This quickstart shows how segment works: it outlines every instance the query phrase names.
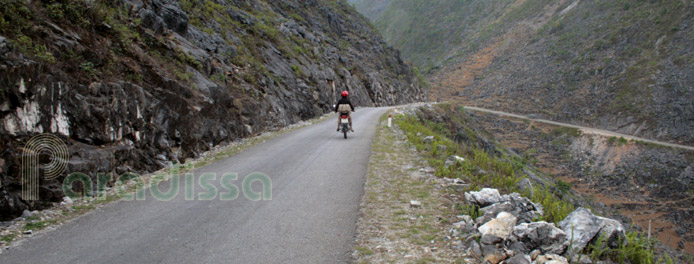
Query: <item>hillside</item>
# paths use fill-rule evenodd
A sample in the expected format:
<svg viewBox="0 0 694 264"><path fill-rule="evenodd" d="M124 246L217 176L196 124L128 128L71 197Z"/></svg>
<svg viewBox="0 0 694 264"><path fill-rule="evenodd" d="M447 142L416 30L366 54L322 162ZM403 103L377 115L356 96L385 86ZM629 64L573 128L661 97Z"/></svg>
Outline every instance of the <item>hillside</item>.
<svg viewBox="0 0 694 264"><path fill-rule="evenodd" d="M343 1L325 0L246 1L242 0L154 0L84 1L62 0L27 1L0 0L0 150L0 220L18 216L26 209L38 209L62 199L61 182L67 172L84 172L95 182L97 173L151 172L172 163L184 162L216 146L266 131L280 129L290 124L328 113L342 90L350 91L352 100L358 107L400 104L423 100L425 94L411 68L403 62L396 50L389 48L361 15ZM23 148L29 139L40 133L51 133L60 137L68 147L70 158L66 172L55 180L41 179L40 201L27 201L20 198Z"/></svg>
<svg viewBox="0 0 694 264"><path fill-rule="evenodd" d="M429 100L455 100L466 104L525 114L534 114L539 117L601 128L644 137L693 145L694 133L690 128L694 125L694 50L690 43L694 40L694 1L555 1L543 0L489 1L473 0L469 1L447 0L427 1L403 0L390 2L386 8L371 8L363 1L355 1L358 10L370 10L365 12L390 44L402 51L404 57L430 75L432 90Z"/></svg>

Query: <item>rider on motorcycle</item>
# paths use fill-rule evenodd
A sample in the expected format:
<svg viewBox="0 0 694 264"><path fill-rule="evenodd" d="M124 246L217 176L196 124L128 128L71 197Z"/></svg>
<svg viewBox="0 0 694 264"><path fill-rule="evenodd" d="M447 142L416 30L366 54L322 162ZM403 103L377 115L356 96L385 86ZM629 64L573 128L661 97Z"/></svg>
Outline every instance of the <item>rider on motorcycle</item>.
<svg viewBox="0 0 694 264"><path fill-rule="evenodd" d="M339 100L335 106L335 112L340 112L338 116L338 126L337 130L339 133L340 129L340 118L342 114L346 114L347 115L349 120L349 124L351 132L355 132L354 131L352 127L352 119L350 113L356 110L348 98L349 92L344 90L341 94L342 98ZM343 105L342 107L340 106Z"/></svg>

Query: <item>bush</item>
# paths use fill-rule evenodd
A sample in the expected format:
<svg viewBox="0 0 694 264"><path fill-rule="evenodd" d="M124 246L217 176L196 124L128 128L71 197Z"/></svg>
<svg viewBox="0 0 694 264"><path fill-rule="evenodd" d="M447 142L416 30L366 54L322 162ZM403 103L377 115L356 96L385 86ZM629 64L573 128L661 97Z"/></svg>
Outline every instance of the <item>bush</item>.
<svg viewBox="0 0 694 264"><path fill-rule="evenodd" d="M304 78L305 76L305 74L301 68L300 65L296 64L294 64L290 66L292 70L297 78Z"/></svg>

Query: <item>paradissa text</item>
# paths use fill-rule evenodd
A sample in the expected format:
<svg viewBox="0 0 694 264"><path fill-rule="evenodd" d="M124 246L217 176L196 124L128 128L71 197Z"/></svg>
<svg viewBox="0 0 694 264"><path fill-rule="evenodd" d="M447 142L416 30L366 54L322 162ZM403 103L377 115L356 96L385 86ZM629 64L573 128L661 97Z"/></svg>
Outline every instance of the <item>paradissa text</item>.
<svg viewBox="0 0 694 264"><path fill-rule="evenodd" d="M180 194L180 181L184 183L183 189L184 199L188 201L197 200L212 200L219 199L225 201L236 200L242 192L245 197L251 201L272 200L272 182L270 177L260 172L254 172L247 175L241 182L241 189L232 182L239 181L238 173L224 173L218 180L217 173L203 173L197 177L197 185L195 181L195 175L191 173L180 175L179 165L173 165L168 175L162 174L153 176L148 185L140 175L130 172L121 174L115 181L115 189L117 194L121 199L129 201L146 199L146 191L149 190L152 198L162 201L171 201ZM75 199L87 197L94 197L98 200L106 200L107 183L113 182L113 175L100 173L97 176L96 192L94 192L93 182L89 176L80 172L69 173L63 182L62 187L65 196ZM77 192L75 186L77 182L81 183L82 191ZM256 183L263 185L256 191L251 187ZM218 181L222 191L214 183Z"/></svg>

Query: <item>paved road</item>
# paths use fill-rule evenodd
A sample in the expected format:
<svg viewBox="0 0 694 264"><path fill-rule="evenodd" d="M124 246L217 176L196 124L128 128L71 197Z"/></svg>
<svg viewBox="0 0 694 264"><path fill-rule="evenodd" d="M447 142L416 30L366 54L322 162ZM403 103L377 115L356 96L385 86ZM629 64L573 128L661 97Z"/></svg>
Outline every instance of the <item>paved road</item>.
<svg viewBox="0 0 694 264"><path fill-rule="evenodd" d="M226 159L196 170L196 178L203 172L215 172L220 175L229 172L239 173L239 180L234 182L240 189L242 179L251 172L261 172L272 178L272 201L250 201L241 194L237 200L185 201L183 189L172 201L157 201L150 196L144 201L119 201L66 224L53 231L38 235L0 255L0 263L282 263L349 263L355 233L359 207L372 142L375 132L377 120L387 109L381 108L360 108L354 115L356 133L346 140L334 130L337 125L334 119L285 134ZM219 190L223 190L217 180L212 182ZM196 192L203 192L201 185L195 185ZM256 182L253 189L260 190L262 186Z"/></svg>
<svg viewBox="0 0 694 264"><path fill-rule="evenodd" d="M629 140L636 140L655 144L670 147L684 149L694 151L694 147L685 145L671 143L647 139L633 136L605 130L587 127L580 126L548 120L542 119L530 118L526 116L482 108L469 106L464 106L465 109L475 111L489 113L497 115L502 116L510 117L520 119L529 120L536 122L559 126L575 128L579 129L585 134L592 134L610 137L614 136L617 137L623 137Z"/></svg>

